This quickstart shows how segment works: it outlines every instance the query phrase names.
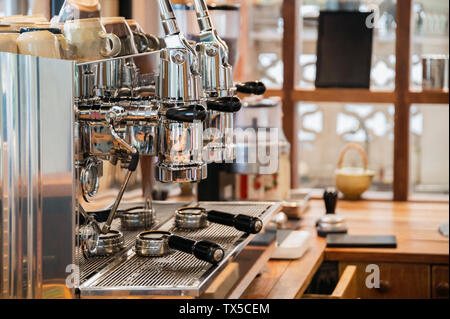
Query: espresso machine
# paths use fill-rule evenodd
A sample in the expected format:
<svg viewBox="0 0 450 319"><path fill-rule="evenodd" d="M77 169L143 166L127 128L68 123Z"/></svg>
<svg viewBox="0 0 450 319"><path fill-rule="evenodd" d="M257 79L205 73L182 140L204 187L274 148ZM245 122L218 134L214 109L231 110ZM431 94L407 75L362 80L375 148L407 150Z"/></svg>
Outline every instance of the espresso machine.
<svg viewBox="0 0 450 319"><path fill-rule="evenodd" d="M203 0L194 2L201 32L198 43L188 42L179 28L169 0L158 0L164 34L162 50L82 63L6 53L0 53L1 76L0 81L0 172L1 231L0 298L57 298L186 296L199 298L217 276L281 208L275 203L239 203L152 201L148 193L143 196L141 187L146 177L139 174L140 162L147 157L156 158L154 178L162 183L196 183L206 179L208 162L232 160L236 155L233 137L233 115L242 106L235 92L260 93L265 88L260 82L232 83L232 68L228 62L228 48L216 33Z"/></svg>

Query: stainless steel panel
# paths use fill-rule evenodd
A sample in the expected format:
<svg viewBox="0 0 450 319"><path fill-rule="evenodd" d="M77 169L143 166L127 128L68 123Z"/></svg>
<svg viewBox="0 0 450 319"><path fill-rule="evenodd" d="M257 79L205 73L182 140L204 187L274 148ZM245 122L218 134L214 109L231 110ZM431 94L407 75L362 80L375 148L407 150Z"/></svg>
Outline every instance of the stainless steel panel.
<svg viewBox="0 0 450 319"><path fill-rule="evenodd" d="M1 216L1 290L0 297L5 298L30 298L63 297L71 296L72 291L66 287L66 267L73 263L74 239L72 235L74 227L72 198L74 194L73 183L73 103L72 99L74 64L71 62L4 53L0 53L1 78L0 83L1 98L0 103L0 133L1 149L0 158L1 180L0 186Z"/></svg>
<svg viewBox="0 0 450 319"><path fill-rule="evenodd" d="M111 256L106 256L94 257L87 259L79 253L77 263L79 265L80 273L79 283L83 284L88 279L99 272L114 261L118 256L125 253L134 246L135 240L138 235L142 230L137 230L127 231L121 229L120 219L118 217L113 221L111 229L120 231L124 234L125 246L123 250L115 255ZM152 228L153 229L159 228L163 224L167 222L174 214L175 210L183 206L188 203L176 202L171 202L153 201L152 206L155 212L156 220ZM143 203L137 202L129 202L120 206L120 210L143 205Z"/></svg>

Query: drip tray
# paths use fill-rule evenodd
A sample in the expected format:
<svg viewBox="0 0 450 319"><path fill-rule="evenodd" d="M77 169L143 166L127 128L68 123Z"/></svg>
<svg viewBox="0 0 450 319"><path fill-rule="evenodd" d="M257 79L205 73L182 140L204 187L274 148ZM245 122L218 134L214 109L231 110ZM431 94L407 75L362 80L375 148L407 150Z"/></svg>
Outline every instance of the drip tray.
<svg viewBox="0 0 450 319"><path fill-rule="evenodd" d="M220 272L249 242L255 236L246 234L231 227L215 224L211 224L206 228L195 230L181 230L174 227L174 217L175 209L171 210L172 216L164 223L158 225L153 229L168 231L180 236L198 240L207 240L221 245L225 252L225 256L222 262L217 265L213 265L197 259L191 255L180 252L175 252L165 257L139 257L134 253L132 241L128 242L127 248L121 253L109 258L105 266L87 279L81 282L80 289L80 297L122 297L126 296L141 297L158 296L184 296L197 297L201 295ZM200 202L199 206L209 210L217 210L235 214L243 214L260 218L265 224L270 221L271 217L280 210L281 206L275 203L255 202ZM85 269L95 269L95 267L89 267L89 263L96 263L95 259L85 261ZM80 267L81 274L83 277L83 267ZM158 217L157 207L154 208Z"/></svg>
<svg viewBox="0 0 450 319"><path fill-rule="evenodd" d="M86 281L100 272L105 268L116 261L119 256L125 253L134 245L136 237L143 230L123 230L121 227L121 223L120 218L115 218L112 223L111 228L113 230L121 231L124 236L124 249L118 253L110 256L100 256L87 259L82 254L81 249L77 249L76 256L76 260L79 267L80 273L79 281L82 286ZM152 206L156 213L154 225L150 229L156 229L167 222L174 214L175 210L189 203L162 201L153 201ZM134 202L120 205L120 209L126 209L143 205L143 203Z"/></svg>

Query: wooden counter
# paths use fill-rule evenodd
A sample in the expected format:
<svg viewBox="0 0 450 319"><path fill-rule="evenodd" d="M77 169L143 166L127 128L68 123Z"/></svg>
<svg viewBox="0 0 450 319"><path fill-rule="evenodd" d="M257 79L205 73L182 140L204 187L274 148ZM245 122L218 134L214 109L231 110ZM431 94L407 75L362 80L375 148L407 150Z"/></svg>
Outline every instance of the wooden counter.
<svg viewBox="0 0 450 319"><path fill-rule="evenodd" d="M312 201L310 210L306 214L299 229L309 230L313 233L312 245L308 252L299 260L287 261L270 260L262 275L255 279L240 298L275 298L288 299L302 296L323 260L334 260L346 264L378 263L383 265L408 264L412 267L420 267L425 269L427 276L434 272L433 265L448 267L449 259L449 240L438 233L439 224L449 219L449 203L382 202L366 201L354 202L338 201L337 213L345 216L349 230L349 234L360 235L396 235L398 244L397 249L377 249L333 248L327 249L325 239L317 237L314 227L316 221L324 212L324 206L322 201ZM425 297L431 296L431 287L426 286Z"/></svg>

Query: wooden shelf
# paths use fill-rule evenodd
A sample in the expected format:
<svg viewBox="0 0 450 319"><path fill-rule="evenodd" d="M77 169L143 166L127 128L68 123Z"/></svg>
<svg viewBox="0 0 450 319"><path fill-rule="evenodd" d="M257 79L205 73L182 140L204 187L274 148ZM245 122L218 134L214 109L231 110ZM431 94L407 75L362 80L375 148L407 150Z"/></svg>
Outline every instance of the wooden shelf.
<svg viewBox="0 0 450 319"><path fill-rule="evenodd" d="M435 90L437 91L413 91L409 92L408 97L408 102L412 104L449 104L449 92L447 91L441 91Z"/></svg>
<svg viewBox="0 0 450 319"><path fill-rule="evenodd" d="M396 103L396 95L395 91L376 91L365 89L353 89L337 88L321 89L297 89L292 92L291 100L298 102L337 102L360 103L388 103L392 104ZM449 91L410 91L407 95L408 103L413 104L449 104ZM282 90L278 90L272 89L267 92L266 96L279 96L282 94Z"/></svg>
<svg viewBox="0 0 450 319"><path fill-rule="evenodd" d="M377 103L395 103L396 97L394 91L374 91L367 89L352 89L336 88L324 89L297 89L292 92L292 100L297 101L310 102L314 101L319 102L332 102Z"/></svg>
<svg viewBox="0 0 450 319"><path fill-rule="evenodd" d="M282 97L283 95L283 90L281 89L267 89L265 94L263 95L266 97Z"/></svg>
<svg viewBox="0 0 450 319"><path fill-rule="evenodd" d="M281 89L267 89L264 95L265 98L272 97L282 97L283 95L283 90ZM240 98L244 98L249 96L251 95L240 93L238 93L238 97Z"/></svg>

